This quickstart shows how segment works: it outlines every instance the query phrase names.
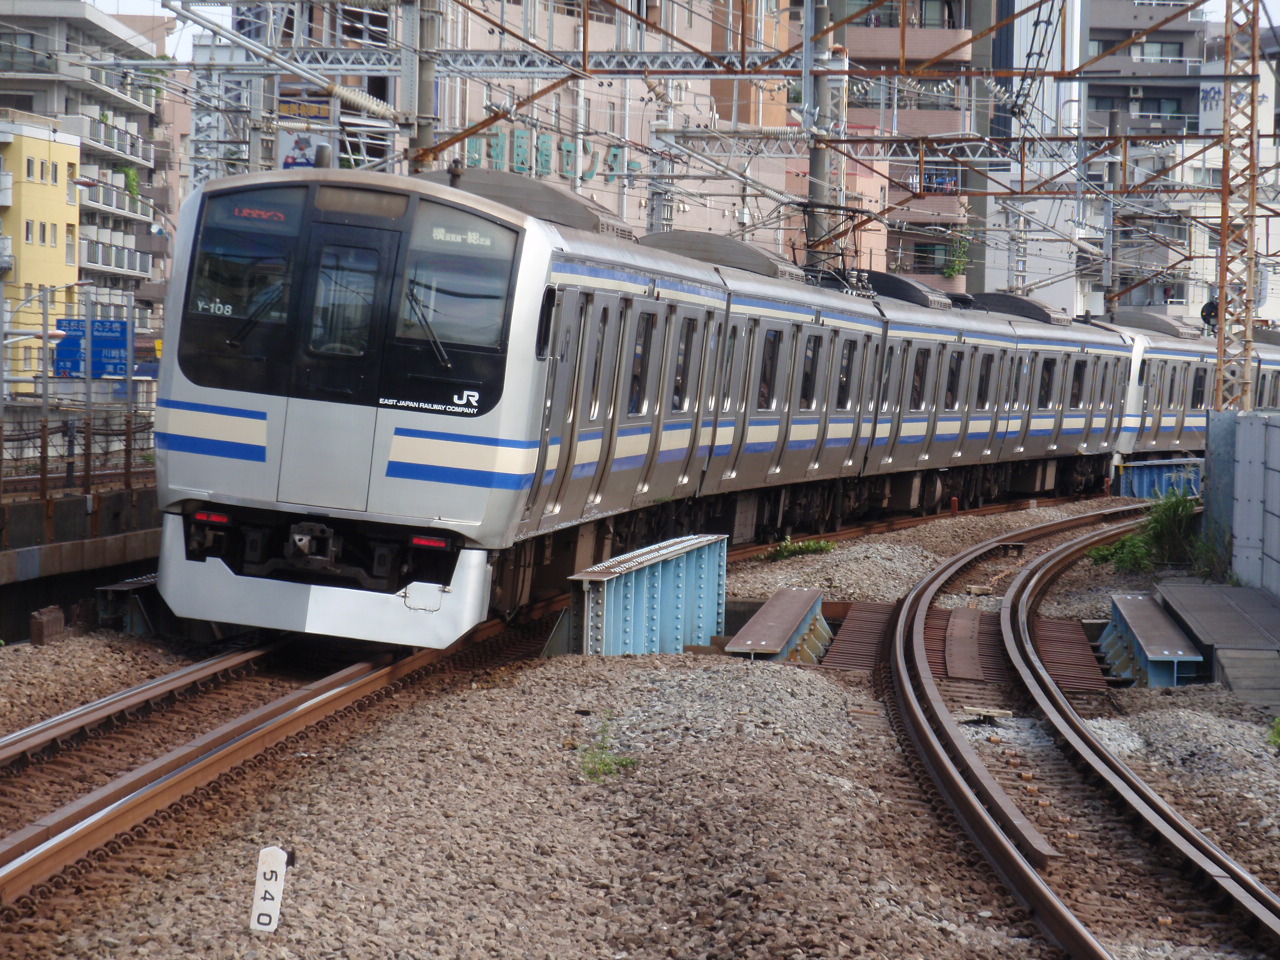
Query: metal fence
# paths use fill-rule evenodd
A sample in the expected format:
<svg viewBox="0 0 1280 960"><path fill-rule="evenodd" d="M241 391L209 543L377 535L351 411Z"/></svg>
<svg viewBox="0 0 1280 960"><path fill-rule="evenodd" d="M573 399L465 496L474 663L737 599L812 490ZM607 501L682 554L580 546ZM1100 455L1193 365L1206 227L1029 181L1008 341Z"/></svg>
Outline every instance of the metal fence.
<svg viewBox="0 0 1280 960"><path fill-rule="evenodd" d="M131 488L136 484L152 484L154 476L154 437L152 412L115 409L87 411L61 408L42 418L39 411L10 406L0 423L0 494L30 494L44 497L51 492L77 490L88 493L105 488Z"/></svg>

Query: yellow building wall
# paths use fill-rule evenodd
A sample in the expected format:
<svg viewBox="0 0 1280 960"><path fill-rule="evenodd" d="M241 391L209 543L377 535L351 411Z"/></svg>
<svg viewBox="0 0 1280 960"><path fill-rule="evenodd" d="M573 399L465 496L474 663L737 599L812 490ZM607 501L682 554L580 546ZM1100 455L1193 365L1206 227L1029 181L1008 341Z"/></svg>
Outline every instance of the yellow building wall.
<svg viewBox="0 0 1280 960"><path fill-rule="evenodd" d="M58 318L80 316L79 289L65 286L78 280L79 236L79 191L67 181L78 175L79 153L78 141L30 126L13 126L13 141L0 146L5 171L12 174L12 206L0 209L4 233L11 238L16 264L4 281L4 294L9 306L9 329L41 331L43 307L38 293L42 285L56 289L50 294L49 325L54 330ZM39 376L39 339L11 342L6 349L9 376ZM11 388L18 393L33 392L35 385L18 383ZM6 342L22 335L6 333ZM28 297L33 298L18 310Z"/></svg>

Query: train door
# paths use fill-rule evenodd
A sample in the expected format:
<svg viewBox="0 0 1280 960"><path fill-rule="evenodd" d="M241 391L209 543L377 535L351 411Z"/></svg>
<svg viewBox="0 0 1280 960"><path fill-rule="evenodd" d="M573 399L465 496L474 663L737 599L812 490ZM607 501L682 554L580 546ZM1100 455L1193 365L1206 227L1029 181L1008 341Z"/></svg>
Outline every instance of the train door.
<svg viewBox="0 0 1280 960"><path fill-rule="evenodd" d="M1149 450L1155 447L1159 433L1162 395L1160 388L1164 365L1164 361L1144 358L1139 366L1138 377L1138 384L1141 400L1141 414L1137 429L1135 450Z"/></svg>
<svg viewBox="0 0 1280 960"><path fill-rule="evenodd" d="M576 366L577 328L580 324L579 311L584 308L581 293L575 289L561 290L548 286L544 292L539 324L538 359L546 363L546 379L542 404L542 417L539 435L539 449L522 521L527 523L533 518L540 518L553 487L562 445L562 427L571 416L572 378L563 374Z"/></svg>
<svg viewBox="0 0 1280 960"><path fill-rule="evenodd" d="M304 290L290 396L287 400L277 496L283 502L334 509L367 510L373 445L377 414L377 387L383 332L388 327L399 248L399 233L316 222L308 239L312 255L302 279ZM334 450L335 437L358 438L340 451Z"/></svg>
<svg viewBox="0 0 1280 960"><path fill-rule="evenodd" d="M927 459L926 443L935 402L935 352L931 344L915 345L906 340L902 351L900 389L896 391L894 412L901 414L886 420L886 410L882 407L882 415L877 428L888 427L889 436L883 462L897 470L916 469L922 457Z"/></svg>
<svg viewBox="0 0 1280 960"><path fill-rule="evenodd" d="M582 292L578 304L576 364L565 411L556 475L551 482L553 489L546 502L541 528L550 529L580 516L599 470L605 469L600 460L604 421L612 392L620 300L616 295Z"/></svg>
<svg viewBox="0 0 1280 960"><path fill-rule="evenodd" d="M715 431L716 404L722 381L728 374L725 369L724 344L725 317L723 313L707 309L705 316L697 361L693 369L693 392L690 396L694 426L694 434L682 475L693 485L691 492L694 496L703 492L707 476L706 466L712 453Z"/></svg>
<svg viewBox="0 0 1280 960"><path fill-rule="evenodd" d="M1171 360L1166 362L1167 368L1160 436L1160 448L1174 450L1181 449L1182 431L1185 419L1185 402L1186 398L1185 381L1187 364L1180 360Z"/></svg>
<svg viewBox="0 0 1280 960"><path fill-rule="evenodd" d="M618 409L617 438L609 481L610 501L630 508L642 479L656 420L657 393L656 385L661 366L664 336L667 325L662 304L646 302L645 307L637 311L636 322L625 331L621 348L619 375L621 394Z"/></svg>
<svg viewBox="0 0 1280 960"><path fill-rule="evenodd" d="M737 444L732 467L734 488L752 488L765 484L775 463L778 449L783 442L782 413L790 382L783 359L787 354L787 336L789 325L753 318L749 322L749 352L743 413L739 421L743 436Z"/></svg>
<svg viewBox="0 0 1280 960"><path fill-rule="evenodd" d="M970 379L973 384L969 416L966 422L962 448L962 458L965 463L985 463L998 459L998 403L1001 372L1007 368L1008 352L1003 350L977 349L971 358L971 368Z"/></svg>
<svg viewBox="0 0 1280 960"><path fill-rule="evenodd" d="M654 430L648 449L642 479L634 493L637 506L667 497L688 495L687 467L693 448L697 410L696 398L699 387L695 377L700 365L701 343L698 336L699 310L689 305L672 305L663 341L662 358L652 418Z"/></svg>
<svg viewBox="0 0 1280 960"><path fill-rule="evenodd" d="M958 461L962 452L970 400L971 359L972 349L957 345L941 347L937 397L931 433L925 444L932 466L944 468Z"/></svg>
<svg viewBox="0 0 1280 960"><path fill-rule="evenodd" d="M744 436L742 422L745 416L745 373L751 350L753 329L740 318L731 316L725 322L724 335L720 338L717 387L709 405L713 426L705 468L707 492L716 492L723 489L734 489L733 465L736 461L738 448Z"/></svg>
<svg viewBox="0 0 1280 960"><path fill-rule="evenodd" d="M1118 374L1120 361L1112 356L1101 356L1097 361L1091 397L1091 420L1090 441L1098 451L1112 451L1116 449L1122 424L1121 415L1121 405L1116 400L1116 388L1120 378Z"/></svg>
<svg viewBox="0 0 1280 960"><path fill-rule="evenodd" d="M805 478L812 470L821 438L822 414L826 382L823 372L825 357L829 352L828 331L809 325L796 324L793 328L790 366L794 373L781 415L782 442L778 446L770 473L774 482L790 483Z"/></svg>
<svg viewBox="0 0 1280 960"><path fill-rule="evenodd" d="M862 340L857 334L832 335L828 351L823 424L809 473L809 477L834 477L840 475L851 458L856 435L856 403L860 381L858 366L863 357Z"/></svg>
<svg viewBox="0 0 1280 960"><path fill-rule="evenodd" d="M1066 397L1061 426L1060 443L1065 450L1093 453L1098 451L1090 411L1091 387L1096 374L1097 358L1086 355L1068 357L1066 373L1067 378Z"/></svg>
<svg viewBox="0 0 1280 960"><path fill-rule="evenodd" d="M1001 459L1017 459L1026 456L1027 439L1031 424L1030 407L1028 400L1030 380L1029 372L1039 358L1037 352L1025 353L1017 351L1011 354L1002 414L1001 437Z"/></svg>
<svg viewBox="0 0 1280 960"><path fill-rule="evenodd" d="M1049 456L1058 450L1063 420L1062 394L1065 377L1063 370L1067 362L1065 356L1042 353L1033 367L1031 425L1024 447L1036 457Z"/></svg>

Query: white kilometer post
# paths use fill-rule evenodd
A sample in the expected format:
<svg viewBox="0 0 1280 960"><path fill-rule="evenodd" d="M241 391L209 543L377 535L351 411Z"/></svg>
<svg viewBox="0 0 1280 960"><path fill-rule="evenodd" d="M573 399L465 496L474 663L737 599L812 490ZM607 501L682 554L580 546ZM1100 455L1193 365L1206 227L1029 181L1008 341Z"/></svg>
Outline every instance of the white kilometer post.
<svg viewBox="0 0 1280 960"><path fill-rule="evenodd" d="M288 854L280 847L273 846L261 849L258 860L255 887L249 925L251 930L265 932L274 932L278 925Z"/></svg>

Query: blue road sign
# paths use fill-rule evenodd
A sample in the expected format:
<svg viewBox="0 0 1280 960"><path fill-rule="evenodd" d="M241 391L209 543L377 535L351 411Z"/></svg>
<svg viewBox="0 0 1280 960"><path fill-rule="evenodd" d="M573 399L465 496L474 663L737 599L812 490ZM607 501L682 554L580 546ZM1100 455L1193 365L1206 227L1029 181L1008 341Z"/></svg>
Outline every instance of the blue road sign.
<svg viewBox="0 0 1280 960"><path fill-rule="evenodd" d="M94 320L92 328L92 379L127 376L129 323L122 320ZM85 323L83 319L62 318L57 320L57 328L65 333L65 337L54 346L54 376L83 378L85 365Z"/></svg>

